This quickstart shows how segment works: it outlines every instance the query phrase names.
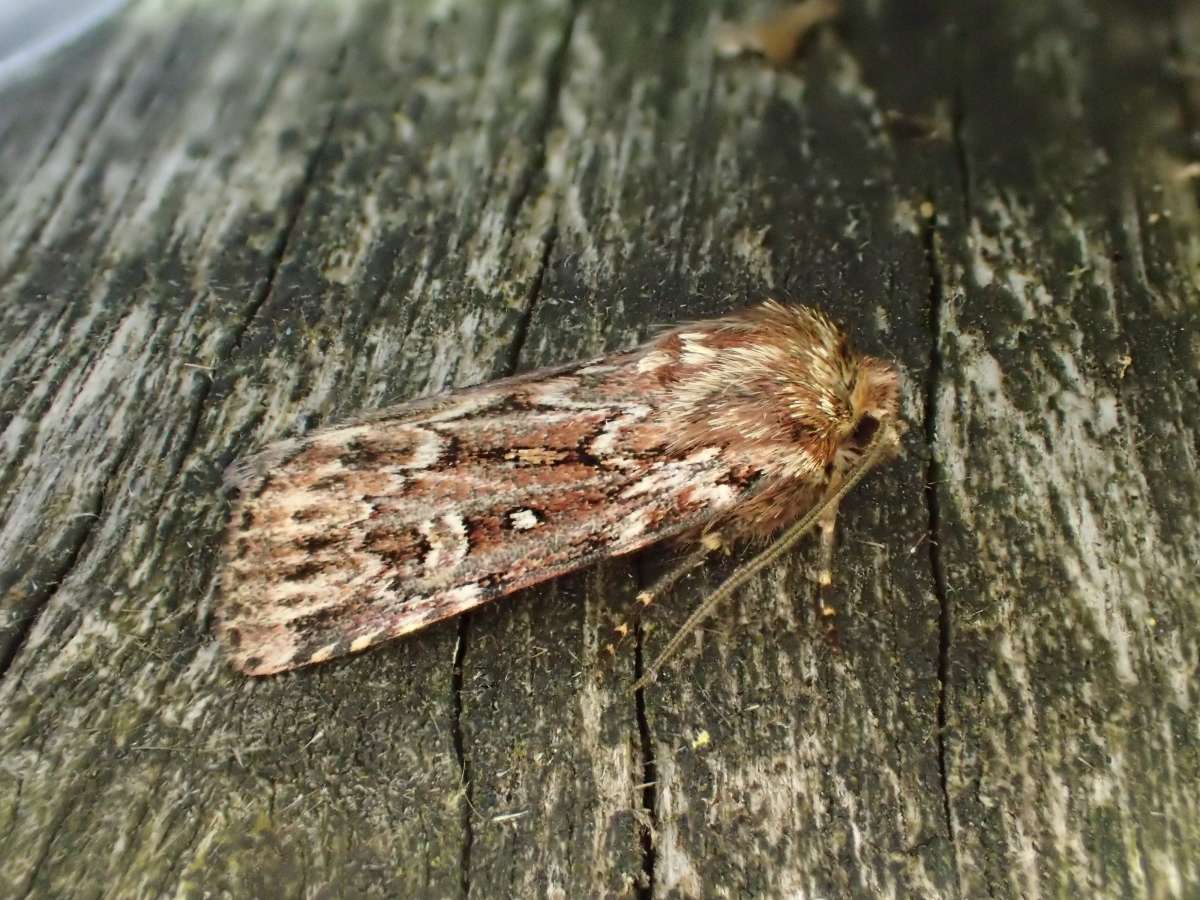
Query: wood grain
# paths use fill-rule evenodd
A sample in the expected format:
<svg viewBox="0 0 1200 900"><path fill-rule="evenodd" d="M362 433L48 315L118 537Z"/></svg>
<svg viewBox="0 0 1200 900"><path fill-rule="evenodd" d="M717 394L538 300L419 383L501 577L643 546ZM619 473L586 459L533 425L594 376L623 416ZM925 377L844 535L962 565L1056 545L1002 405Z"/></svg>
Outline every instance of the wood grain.
<svg viewBox="0 0 1200 900"><path fill-rule="evenodd" d="M786 67L717 59L711 41L725 5L577 0L215 4L143 0L0 93L0 817L2 896L93 896L1194 897L1200 884L1200 648L1198 211L1195 10L1183 1L1150 12L1122 3L853 2ZM816 613L812 547L739 594L650 688L633 696L626 687L733 559L692 577L648 613L628 652L610 661L602 646L637 591L679 551L667 547L578 574L347 662L257 682L229 670L210 631L216 555L227 507L219 477L228 462L272 440L405 398L636 343L657 325L741 308L766 295L818 304L844 323L862 349L895 359L905 370L906 458L869 478L844 506L831 618Z"/></svg>

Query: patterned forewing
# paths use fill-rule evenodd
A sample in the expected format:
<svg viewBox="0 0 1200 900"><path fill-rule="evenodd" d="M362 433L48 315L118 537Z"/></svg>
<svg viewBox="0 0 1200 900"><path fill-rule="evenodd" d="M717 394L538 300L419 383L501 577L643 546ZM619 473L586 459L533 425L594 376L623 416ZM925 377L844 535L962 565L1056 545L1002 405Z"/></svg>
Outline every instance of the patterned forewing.
<svg viewBox="0 0 1200 900"><path fill-rule="evenodd" d="M676 455L661 412L663 387L637 352L528 375L378 412L366 420L320 431L302 439L278 444L239 465L232 477L241 492L231 520L219 621L235 666L250 674L268 674L358 651L608 556L625 553L707 522L745 498L755 473L733 466L712 446Z"/></svg>

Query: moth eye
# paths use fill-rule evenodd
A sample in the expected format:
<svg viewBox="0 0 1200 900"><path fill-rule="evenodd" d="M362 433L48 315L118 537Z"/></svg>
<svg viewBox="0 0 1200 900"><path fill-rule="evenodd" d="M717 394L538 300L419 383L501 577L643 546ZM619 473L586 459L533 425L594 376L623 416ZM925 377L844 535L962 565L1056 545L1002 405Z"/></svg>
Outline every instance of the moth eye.
<svg viewBox="0 0 1200 900"><path fill-rule="evenodd" d="M873 438L879 426L879 421L873 416L869 414L865 414L859 421L854 431L849 438L849 442L861 448L866 446Z"/></svg>

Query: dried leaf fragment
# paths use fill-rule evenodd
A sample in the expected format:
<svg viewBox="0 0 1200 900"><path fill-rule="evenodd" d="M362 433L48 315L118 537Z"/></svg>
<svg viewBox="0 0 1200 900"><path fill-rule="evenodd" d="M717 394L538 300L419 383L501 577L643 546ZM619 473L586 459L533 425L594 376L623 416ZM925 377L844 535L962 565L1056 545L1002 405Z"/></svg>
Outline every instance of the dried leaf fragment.
<svg viewBox="0 0 1200 900"><path fill-rule="evenodd" d="M1188 163L1179 165L1175 170L1173 174L1176 180L1183 181L1194 179L1200 177L1200 161L1194 161Z"/></svg>
<svg viewBox="0 0 1200 900"><path fill-rule="evenodd" d="M789 6L769 18L753 24L721 23L714 37L714 43L718 54L724 57L731 57L746 53L760 54L776 65L782 65L794 58L802 41L813 28L836 17L841 9L840 0L805 0Z"/></svg>

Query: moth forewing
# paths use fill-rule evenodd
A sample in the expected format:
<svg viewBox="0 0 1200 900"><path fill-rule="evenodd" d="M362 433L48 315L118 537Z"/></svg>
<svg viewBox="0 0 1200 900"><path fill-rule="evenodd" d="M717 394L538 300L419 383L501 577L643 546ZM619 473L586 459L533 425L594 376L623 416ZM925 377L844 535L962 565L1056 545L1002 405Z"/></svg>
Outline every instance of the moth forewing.
<svg viewBox="0 0 1200 900"><path fill-rule="evenodd" d="M524 375L378 411L364 418L273 445L235 467L237 497L226 542L218 627L236 667L249 674L266 675L353 653L596 561L634 551L668 537L718 528L726 538L767 539L814 510L831 493L841 496L895 419L900 380L894 366L851 350L843 333L818 311L768 302L738 315L680 326L631 351Z"/></svg>

